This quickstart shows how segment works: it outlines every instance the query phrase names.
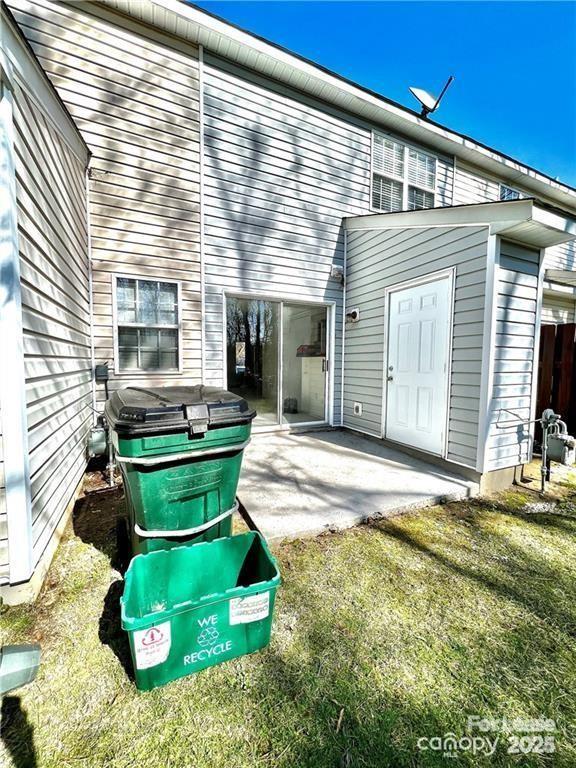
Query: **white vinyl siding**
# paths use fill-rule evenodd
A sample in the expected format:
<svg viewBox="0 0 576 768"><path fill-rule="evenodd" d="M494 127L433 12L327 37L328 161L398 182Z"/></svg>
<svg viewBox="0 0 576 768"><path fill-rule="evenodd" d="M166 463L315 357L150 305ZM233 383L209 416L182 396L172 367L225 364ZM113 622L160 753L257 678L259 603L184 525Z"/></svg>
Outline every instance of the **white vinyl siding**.
<svg viewBox="0 0 576 768"><path fill-rule="evenodd" d="M93 272L93 318L96 363L110 362L111 377L110 390L127 385L155 386L173 383L194 384L201 382L201 300L199 138L199 82L197 49L118 16L91 2L73 7L48 0L10 0L9 4L23 32L75 120L93 155L91 162L90 211ZM113 276L119 273L155 280L178 280L181 285L182 307L181 372L141 372L114 374ZM97 388L99 407L104 402L103 386Z"/></svg>
<svg viewBox="0 0 576 768"><path fill-rule="evenodd" d="M205 375L207 384L223 384L223 289L232 294L311 302L335 302L335 329L336 352L330 369L334 385L334 421L340 421L342 308L343 290L340 281L331 277L332 266L344 267L344 238L341 217L370 211L370 132L328 112L308 100L207 55L205 67L205 222L206 342Z"/></svg>
<svg viewBox="0 0 576 768"><path fill-rule="evenodd" d="M80 160L68 146L52 123L22 86L15 91L15 142L23 337L33 529L33 557L36 564L46 548L83 475L86 462L86 438L91 422L91 382L89 293L85 174L87 156Z"/></svg>
<svg viewBox="0 0 576 768"><path fill-rule="evenodd" d="M576 241L570 241L570 242L546 248L544 265L546 269L576 271Z"/></svg>
<svg viewBox="0 0 576 768"><path fill-rule="evenodd" d="M476 445L479 421L480 376L482 353L487 243L488 232L486 227L441 227L398 230L352 230L347 233L348 253L347 257L348 271L346 305L360 309L360 322L346 324L345 350L344 425L377 436L382 437L385 345L384 330L384 294L387 287L456 266L454 317L452 333L453 354L449 408L449 438L447 459L473 467L476 462ZM353 402L362 402L363 416L354 416Z"/></svg>
<svg viewBox="0 0 576 768"><path fill-rule="evenodd" d="M221 385L224 379L223 360L223 292L302 301L335 303L335 359L330 362L334 387L334 424L340 421L342 310L343 290L340 281L331 277L332 266L344 267L344 237L341 217L371 212L371 187L373 126L255 74L206 54L204 79L205 155L205 310L206 338L205 377L208 384ZM439 157L436 164L436 205L450 205L452 190L452 162ZM390 171L394 174L404 167L404 143L391 139L402 146L402 156L382 152L381 166L391 161ZM395 185L381 185L381 198L395 200Z"/></svg>
<svg viewBox="0 0 576 768"><path fill-rule="evenodd" d="M502 240L500 247L500 261L497 273L498 277L493 386L489 410L491 426L487 442L487 471L518 465L526 462L530 456L532 430L531 425L519 425L502 431L495 426L500 415L500 421L509 421L515 417L510 414L500 413L501 409L510 409L522 419L530 420L532 400L537 395L532 386L534 359L536 318L538 294L539 252Z"/></svg>
<svg viewBox="0 0 576 768"><path fill-rule="evenodd" d="M556 294L550 294L545 292L543 297L541 319L542 324L555 324L576 323L576 299L573 297L566 297Z"/></svg>
<svg viewBox="0 0 576 768"><path fill-rule="evenodd" d="M457 161L454 170L454 184L453 205L477 204L477 203L498 201L500 198L500 185L498 181L487 178L473 168Z"/></svg>
<svg viewBox="0 0 576 768"><path fill-rule="evenodd" d="M437 158L376 132L372 136L372 194L371 203L374 210L389 212L434 207L437 177Z"/></svg>
<svg viewBox="0 0 576 768"><path fill-rule="evenodd" d="M8 582L9 578L9 563L7 522L6 499L6 486L4 466L4 458L2 432L1 413L0 408L0 585Z"/></svg>

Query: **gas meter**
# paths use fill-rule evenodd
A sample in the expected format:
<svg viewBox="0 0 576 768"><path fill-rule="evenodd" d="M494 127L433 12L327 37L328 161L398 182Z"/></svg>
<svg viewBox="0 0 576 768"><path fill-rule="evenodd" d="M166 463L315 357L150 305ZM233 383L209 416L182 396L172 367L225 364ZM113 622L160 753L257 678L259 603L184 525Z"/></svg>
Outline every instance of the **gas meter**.
<svg viewBox="0 0 576 768"><path fill-rule="evenodd" d="M572 436L568 434L566 424L561 420L560 415L554 413L553 409L546 409L542 415L542 425L544 433L544 440L546 444L546 455L548 459L569 466L574 464L576 460L576 439Z"/></svg>

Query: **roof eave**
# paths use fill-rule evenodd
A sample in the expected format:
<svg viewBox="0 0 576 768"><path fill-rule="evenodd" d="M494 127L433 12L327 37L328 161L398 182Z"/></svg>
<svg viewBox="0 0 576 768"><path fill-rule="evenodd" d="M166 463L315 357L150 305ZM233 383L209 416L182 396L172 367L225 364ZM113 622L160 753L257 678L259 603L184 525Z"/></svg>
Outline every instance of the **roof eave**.
<svg viewBox="0 0 576 768"><path fill-rule="evenodd" d="M488 227L490 235L497 235L520 242L535 248L546 248L576 239L576 221L557 213L549 211L539 206L531 199L456 206L351 217L344 220L347 231L390 229L416 227L420 228L446 226L471 226Z"/></svg>
<svg viewBox="0 0 576 768"><path fill-rule="evenodd" d="M415 142L426 145L445 154L451 155L488 173L496 175L513 185L519 185L529 191L576 211L576 190L512 158L463 135L421 117L415 112L364 88L297 55L189 4L184 0L142 0L138 3L128 0L101 0L101 3L195 44L244 66L266 75L381 126L389 131L404 134ZM159 8L166 13L164 20Z"/></svg>

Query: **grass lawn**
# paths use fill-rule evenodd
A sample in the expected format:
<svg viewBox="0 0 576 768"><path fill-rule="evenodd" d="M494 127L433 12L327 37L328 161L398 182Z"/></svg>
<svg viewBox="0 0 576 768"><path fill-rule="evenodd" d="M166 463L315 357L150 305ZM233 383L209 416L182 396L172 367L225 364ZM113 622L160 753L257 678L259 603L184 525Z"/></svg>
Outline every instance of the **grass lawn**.
<svg viewBox="0 0 576 768"><path fill-rule="evenodd" d="M5 698L2 708L5 766L52 768L92 766L154 768L295 768L466 765L576 766L576 488L565 475L564 485L556 485L557 504L539 507L539 497L525 490L510 491L493 500L450 504L307 541L296 541L276 548L284 583L279 592L272 645L264 652L216 667L147 694L138 694L128 674L127 646L119 626L117 603L122 584L113 547L114 517L122 502L117 492L90 493L81 505L52 565L45 590L35 605L2 610L2 642L40 641L44 657L37 682ZM447 734L465 735L468 716L550 718L557 722L555 755L508 755L505 735L490 758L461 751L451 760L434 750L418 751L417 739Z"/></svg>

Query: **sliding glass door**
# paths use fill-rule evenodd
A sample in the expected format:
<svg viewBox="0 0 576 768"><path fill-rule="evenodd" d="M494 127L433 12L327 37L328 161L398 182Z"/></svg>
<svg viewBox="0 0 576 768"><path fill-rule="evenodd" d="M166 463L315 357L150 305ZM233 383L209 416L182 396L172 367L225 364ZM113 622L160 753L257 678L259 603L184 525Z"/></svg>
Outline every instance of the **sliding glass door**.
<svg viewBox="0 0 576 768"><path fill-rule="evenodd" d="M327 307L321 306L243 298L227 297L226 360L228 389L244 397L257 412L256 426L319 423L326 421L328 360L327 355L328 321Z"/></svg>
<svg viewBox="0 0 576 768"><path fill-rule="evenodd" d="M228 298L227 306L227 389L244 397L257 412L258 416L256 423L262 425L273 425L278 423L279 362L278 357L280 303L238 298Z"/></svg>
<svg viewBox="0 0 576 768"><path fill-rule="evenodd" d="M297 304L284 304L282 314L282 424L321 422L325 421L326 407L327 360L326 353L327 308Z"/></svg>

